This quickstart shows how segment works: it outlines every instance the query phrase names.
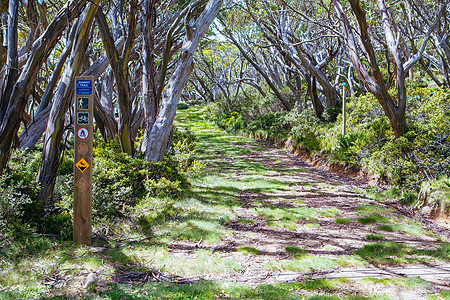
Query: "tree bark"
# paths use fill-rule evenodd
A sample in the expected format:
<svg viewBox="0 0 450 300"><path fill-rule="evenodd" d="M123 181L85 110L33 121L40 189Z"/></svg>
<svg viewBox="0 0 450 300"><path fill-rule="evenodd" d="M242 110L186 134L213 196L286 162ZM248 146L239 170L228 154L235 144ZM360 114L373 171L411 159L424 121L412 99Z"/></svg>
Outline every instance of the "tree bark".
<svg viewBox="0 0 450 300"><path fill-rule="evenodd" d="M103 137L105 141L114 139L118 132L118 125L114 113L114 109L112 101L113 87L113 82L114 78L111 69L109 69L104 75L100 83L100 96L96 92L95 97L94 116L98 127L101 132Z"/></svg>
<svg viewBox="0 0 450 300"><path fill-rule="evenodd" d="M17 46L18 38L18 14L19 0L11 0L9 3L8 17L7 38L7 61L6 59L7 74L5 80L5 86L2 92L0 103L0 121L4 119L10 100L9 98L13 89L18 73L18 44Z"/></svg>
<svg viewBox="0 0 450 300"><path fill-rule="evenodd" d="M12 144L17 134L25 107L38 73L43 62L51 53L53 48L58 41L60 36L66 27L69 21L73 20L86 4L87 0L77 0L69 3L53 20L41 37L36 40L33 44L26 64L23 68L20 75L15 83L14 87L10 95L4 95L8 104L3 118L0 118L0 174L2 174L8 159Z"/></svg>
<svg viewBox="0 0 450 300"><path fill-rule="evenodd" d="M156 120L159 106L159 100L157 96L155 61L155 46L153 32L154 34L154 27L157 18L155 6L156 2L155 0L145 0L144 3L143 26L143 47L142 51L143 61L142 92L144 111L144 136L140 145L141 149L146 149L152 128ZM165 76L162 73L161 76Z"/></svg>
<svg viewBox="0 0 450 300"><path fill-rule="evenodd" d="M393 56L397 64L396 72L401 74L397 74L397 86L399 95L397 104L389 93L378 65L375 54L368 31L368 23L366 19L365 11L362 7L359 0L349 0L352 10L356 16L359 27L360 40L364 51L369 62L371 73L370 75L363 64L358 52L357 39L353 34L353 30L341 5L338 0L333 0L334 5L342 27L349 56L360 80L362 81L366 89L374 95L382 107L389 120L394 133L397 138L403 135L406 129L405 113L406 105L406 99L404 87L404 74L402 65L399 61L399 57L390 27L387 23L387 16L383 0L379 0L380 9L383 19L383 24L385 31L385 35L389 45L389 50Z"/></svg>
<svg viewBox="0 0 450 300"><path fill-rule="evenodd" d="M199 43L207 31L210 25L218 13L223 0L210 0L202 13L195 22L193 26L186 25L186 35L177 64L177 66L170 78L168 83L163 92L161 107L156 120L149 137L145 154L145 159L153 161L158 161L162 160L167 147L167 143L170 137L170 133L173 127L173 123L176 112L176 107L182 91L188 80L190 74L193 68L193 59L194 53Z"/></svg>
<svg viewBox="0 0 450 300"><path fill-rule="evenodd" d="M128 69L128 64L130 55L134 42L136 24L137 0L132 0L130 4L130 10L128 24L128 35L121 55L120 56L115 46L114 40L107 23L106 18L102 11L99 9L96 15L96 20L101 34L105 49L107 54L115 77L118 95L118 108L119 116L118 127L119 139L121 146L123 152L133 156L134 150L134 143L132 139L131 125L132 121L132 106Z"/></svg>

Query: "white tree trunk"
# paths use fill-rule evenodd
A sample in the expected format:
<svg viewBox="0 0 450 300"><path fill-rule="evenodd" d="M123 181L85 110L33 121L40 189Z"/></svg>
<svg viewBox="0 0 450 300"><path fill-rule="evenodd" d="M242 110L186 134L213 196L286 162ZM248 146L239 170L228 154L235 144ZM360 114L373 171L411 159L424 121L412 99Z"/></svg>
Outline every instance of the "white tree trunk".
<svg viewBox="0 0 450 300"><path fill-rule="evenodd" d="M218 13L223 0L210 0L202 13L192 27L187 25L186 31L187 33L181 51L176 68L170 78L168 83L163 92L161 103L161 107L149 136L145 155L145 159L153 161L158 161L162 160L164 155L173 125L173 123L176 113L176 107L182 91L188 80L190 74L193 68L193 57L198 44L206 33L210 25Z"/></svg>

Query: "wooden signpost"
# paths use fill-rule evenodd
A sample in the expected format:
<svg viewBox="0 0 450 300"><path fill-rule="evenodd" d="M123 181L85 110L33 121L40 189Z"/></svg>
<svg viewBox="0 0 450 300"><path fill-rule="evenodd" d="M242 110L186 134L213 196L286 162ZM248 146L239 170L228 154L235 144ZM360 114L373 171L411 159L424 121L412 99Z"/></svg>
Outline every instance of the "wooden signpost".
<svg viewBox="0 0 450 300"><path fill-rule="evenodd" d="M73 232L73 241L79 243L86 245L91 245L92 219L92 166L93 132L93 112L94 106L93 99L94 77L76 77L76 88L75 111L74 120L75 128L74 132L75 136L74 161L74 209Z"/></svg>

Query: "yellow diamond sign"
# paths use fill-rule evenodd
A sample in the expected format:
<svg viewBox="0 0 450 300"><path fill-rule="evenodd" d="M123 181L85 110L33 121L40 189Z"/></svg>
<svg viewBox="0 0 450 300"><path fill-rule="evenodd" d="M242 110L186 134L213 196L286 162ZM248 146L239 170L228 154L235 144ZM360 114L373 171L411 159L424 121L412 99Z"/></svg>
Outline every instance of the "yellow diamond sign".
<svg viewBox="0 0 450 300"><path fill-rule="evenodd" d="M79 169L82 173L89 168L90 165L88 163L84 158L81 158L80 161L77 162L75 166Z"/></svg>

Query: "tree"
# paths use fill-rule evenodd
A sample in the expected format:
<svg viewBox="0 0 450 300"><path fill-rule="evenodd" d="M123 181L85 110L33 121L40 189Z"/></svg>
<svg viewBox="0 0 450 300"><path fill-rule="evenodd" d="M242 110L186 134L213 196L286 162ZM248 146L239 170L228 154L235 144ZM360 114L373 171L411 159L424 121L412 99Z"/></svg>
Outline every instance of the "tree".
<svg viewBox="0 0 450 300"><path fill-rule="evenodd" d="M350 23L342 5L338 0L333 0L334 5L344 34L344 39L352 64L365 88L376 97L383 109L390 122L392 128L396 137L402 136L406 129L405 111L407 98L405 81L406 75L406 71L417 61L419 56L412 57L404 64L400 51L400 40L395 37L399 36L393 19L384 0L378 0L378 7L385 39L384 44L393 61L397 95L393 97L389 92L389 88L384 79L377 58L369 31L369 24L367 20L366 13L359 0L349 0L350 6L358 24L358 37L354 35L354 30ZM370 74L366 67L360 54L362 52L368 63ZM427 44L429 33L424 39L423 44ZM416 54L420 55L420 51Z"/></svg>
<svg viewBox="0 0 450 300"><path fill-rule="evenodd" d="M161 161L166 150L176 111L176 106L181 95L183 88L186 84L193 67L193 61L195 50L211 24L217 15L222 4L222 0L210 0L196 20L190 20L194 17L189 14L185 24L186 34L180 52L176 67L169 79L162 93L161 105L154 124L144 137L147 141L147 145L145 153L146 160Z"/></svg>
<svg viewBox="0 0 450 300"><path fill-rule="evenodd" d="M6 81L13 82L13 88L2 88L0 115L0 173L1 175L7 162L12 145L20 126L20 124L24 117L24 111L29 96L33 90L33 86L44 60L51 54L52 50L60 38L68 23L75 18L80 11L82 11L87 1L85 0L75 0L66 4L65 8L61 10L48 26L43 34L32 44L26 64L22 68L18 77L14 80L6 79ZM17 50L17 42L11 41L12 45L10 51L11 55L16 52L13 48ZM16 2L11 2L12 7ZM11 56L9 60L15 60ZM13 14L11 18L16 18Z"/></svg>

